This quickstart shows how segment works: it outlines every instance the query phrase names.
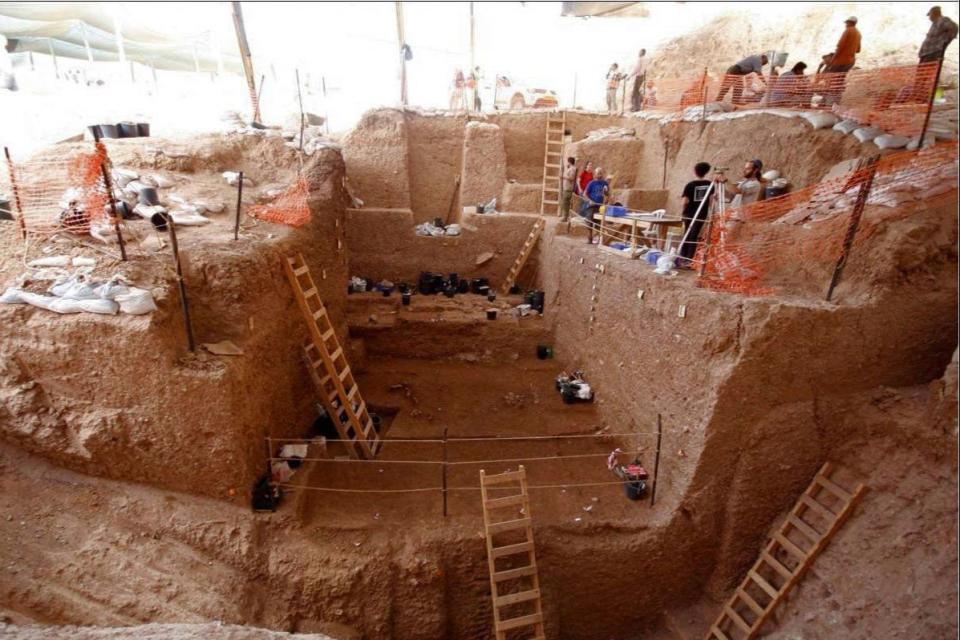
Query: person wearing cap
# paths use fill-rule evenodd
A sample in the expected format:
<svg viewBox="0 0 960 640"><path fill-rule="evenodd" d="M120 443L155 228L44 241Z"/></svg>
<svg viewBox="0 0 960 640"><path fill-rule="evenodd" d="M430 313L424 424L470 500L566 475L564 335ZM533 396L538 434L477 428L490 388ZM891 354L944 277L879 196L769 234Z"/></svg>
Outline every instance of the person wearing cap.
<svg viewBox="0 0 960 640"><path fill-rule="evenodd" d="M716 101L721 102L729 90L733 88L733 104L742 104L743 78L740 76L746 76L751 73L755 73L762 76L762 67L768 63L768 58L764 53L747 57L727 69L726 74L723 79L720 88Z"/></svg>
<svg viewBox="0 0 960 640"><path fill-rule="evenodd" d="M846 27L838 42L837 46L830 64L826 69L827 72L836 73L845 73L851 69L854 65L856 60L856 54L861 51L861 35L857 28L857 19L854 15L845 20Z"/></svg>
<svg viewBox="0 0 960 640"><path fill-rule="evenodd" d="M958 31L958 25L948 17L942 15L941 6L934 6L926 13L932 24L921 46L919 53L919 63L936 62L943 58L947 47L953 39L957 37Z"/></svg>

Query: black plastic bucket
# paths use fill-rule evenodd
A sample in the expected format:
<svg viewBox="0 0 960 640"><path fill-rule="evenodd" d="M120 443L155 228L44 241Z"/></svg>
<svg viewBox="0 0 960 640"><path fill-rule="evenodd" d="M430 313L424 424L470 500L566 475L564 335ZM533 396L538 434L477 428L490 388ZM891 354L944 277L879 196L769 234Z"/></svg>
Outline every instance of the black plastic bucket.
<svg viewBox="0 0 960 640"><path fill-rule="evenodd" d="M150 123L137 123L138 135L140 137L150 137Z"/></svg>
<svg viewBox="0 0 960 640"><path fill-rule="evenodd" d="M470 282L465 279L461 279L458 283L458 292L462 294L468 293L470 289Z"/></svg>
<svg viewBox="0 0 960 640"><path fill-rule="evenodd" d="M405 306L409 306L411 301L411 293L407 292L403 292L405 293L402 293L402 305Z"/></svg>
<svg viewBox="0 0 960 640"><path fill-rule="evenodd" d="M139 129L137 124L132 122L121 122L116 125L119 133L119 137L124 138L132 138L139 137Z"/></svg>
<svg viewBox="0 0 960 640"><path fill-rule="evenodd" d="M497 316L497 309L487 309L486 314L487 319L490 320L496 320Z"/></svg>
<svg viewBox="0 0 960 640"><path fill-rule="evenodd" d="M115 139L120 137L118 130L117 125L113 124L101 124L97 126L101 138Z"/></svg>
<svg viewBox="0 0 960 640"><path fill-rule="evenodd" d="M632 501L638 501L643 498L645 491L645 482L641 481L630 481L624 482L624 490L627 498Z"/></svg>
<svg viewBox="0 0 960 640"><path fill-rule="evenodd" d="M145 187L140 189L138 199L139 203L149 206L155 206L160 204L158 194L156 188L152 187Z"/></svg>
<svg viewBox="0 0 960 640"><path fill-rule="evenodd" d="M156 230L161 231L167 230L168 220L167 215L162 213L156 213L151 216L150 221Z"/></svg>
<svg viewBox="0 0 960 640"><path fill-rule="evenodd" d="M488 291L487 298L489 302L494 302L496 298L496 293L492 291Z"/></svg>

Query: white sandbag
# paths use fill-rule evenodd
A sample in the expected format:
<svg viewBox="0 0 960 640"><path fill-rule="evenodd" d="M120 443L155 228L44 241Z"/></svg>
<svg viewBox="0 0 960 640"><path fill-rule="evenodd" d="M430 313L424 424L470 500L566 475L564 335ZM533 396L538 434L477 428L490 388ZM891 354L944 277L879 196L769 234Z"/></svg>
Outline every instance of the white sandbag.
<svg viewBox="0 0 960 640"><path fill-rule="evenodd" d="M840 133L849 134L861 127L861 124L851 120L843 120L837 123L831 128L834 130L842 132Z"/></svg>
<svg viewBox="0 0 960 640"><path fill-rule="evenodd" d="M39 258L32 260L27 263L28 267L33 267L37 268L42 267L64 267L69 266L70 262L69 256L61 255L50 256Z"/></svg>
<svg viewBox="0 0 960 640"><path fill-rule="evenodd" d="M125 194L132 196L139 196L140 191L145 188L149 187L138 180L132 180L124 186L124 190Z"/></svg>
<svg viewBox="0 0 960 640"><path fill-rule="evenodd" d="M134 213L145 219L149 220L154 215L158 213L166 213L167 209L161 205L153 205L137 204L134 208Z"/></svg>
<svg viewBox="0 0 960 640"><path fill-rule="evenodd" d="M174 185L174 181L166 177L159 174L151 174L150 178L151 177L157 187L162 188L168 188Z"/></svg>
<svg viewBox="0 0 960 640"><path fill-rule="evenodd" d="M814 130L833 127L839 120L834 114L822 111L805 111L800 115L809 122Z"/></svg>
<svg viewBox="0 0 960 640"><path fill-rule="evenodd" d="M761 175L767 182L779 179L781 174L778 170L768 170Z"/></svg>
<svg viewBox="0 0 960 640"><path fill-rule="evenodd" d="M144 175L137 179L141 182L141 183L149 187L153 187L154 188L158 186L157 182L153 177L148 175Z"/></svg>
<svg viewBox="0 0 960 640"><path fill-rule="evenodd" d="M883 134L875 137L873 141L876 146L881 149L899 149L905 147L911 140L909 137L891 134Z"/></svg>
<svg viewBox="0 0 960 640"><path fill-rule="evenodd" d="M862 127L853 131L853 135L859 142L864 143L872 141L875 138L883 133L883 131L874 127Z"/></svg>
<svg viewBox="0 0 960 640"><path fill-rule="evenodd" d="M460 225L456 224L450 224L445 228L445 232L447 236L459 236L461 233Z"/></svg>
<svg viewBox="0 0 960 640"><path fill-rule="evenodd" d="M74 267L91 267L95 266L97 262L95 258L81 257L74 257L71 262Z"/></svg>
<svg viewBox="0 0 960 640"><path fill-rule="evenodd" d="M170 214L175 224L179 226L201 226L209 223L210 219L196 213L188 212L175 211Z"/></svg>
<svg viewBox="0 0 960 640"><path fill-rule="evenodd" d="M45 296L21 290L17 292L21 302L61 314L88 312L110 315L116 314L119 308L118 304L113 301L104 299L65 299L52 296Z"/></svg>
<svg viewBox="0 0 960 640"><path fill-rule="evenodd" d="M140 315L150 313L157 309L153 296L149 290L142 289L135 287L125 287L126 292L117 294L113 299L118 303L120 311L127 314Z"/></svg>
<svg viewBox="0 0 960 640"><path fill-rule="evenodd" d="M196 207L199 213L220 213L224 211L225 205L221 202L196 201L192 203L194 207Z"/></svg>

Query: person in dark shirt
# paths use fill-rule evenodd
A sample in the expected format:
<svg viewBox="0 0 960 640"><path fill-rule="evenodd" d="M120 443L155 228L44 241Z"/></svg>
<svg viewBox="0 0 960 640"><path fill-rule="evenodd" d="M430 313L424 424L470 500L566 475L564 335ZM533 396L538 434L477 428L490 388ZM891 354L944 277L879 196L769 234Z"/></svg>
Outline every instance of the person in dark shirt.
<svg viewBox="0 0 960 640"><path fill-rule="evenodd" d="M680 249L680 264L688 269L696 252L699 235L708 215L709 203L704 203L711 181L704 178L711 169L710 163L700 162L695 165L694 170L697 179L689 182L685 186L682 193L682 201L683 209L682 216L684 232L686 239Z"/></svg>
<svg viewBox="0 0 960 640"><path fill-rule="evenodd" d="M593 229L596 224L593 219L594 215L599 212L599 208L606 203L609 196L609 182L605 179L604 170L598 167L595 171L593 179L584 190L584 203L581 211L581 215L585 220L589 230L588 239L588 243L592 243L593 239Z"/></svg>

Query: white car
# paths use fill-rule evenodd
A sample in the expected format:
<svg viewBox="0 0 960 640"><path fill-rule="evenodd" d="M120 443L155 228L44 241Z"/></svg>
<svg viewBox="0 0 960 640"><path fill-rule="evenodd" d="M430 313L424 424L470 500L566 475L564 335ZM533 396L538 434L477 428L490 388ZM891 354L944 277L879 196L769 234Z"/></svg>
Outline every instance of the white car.
<svg viewBox="0 0 960 640"><path fill-rule="evenodd" d="M512 109L537 108L554 109L558 107L559 103L558 97L553 90L540 88L529 88L521 84L513 82L506 76L497 76L496 87L486 89L492 90L494 98L493 104L495 109Z"/></svg>

